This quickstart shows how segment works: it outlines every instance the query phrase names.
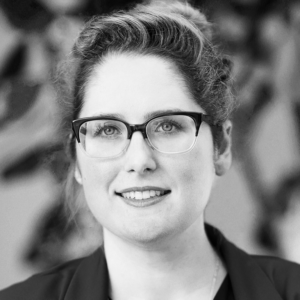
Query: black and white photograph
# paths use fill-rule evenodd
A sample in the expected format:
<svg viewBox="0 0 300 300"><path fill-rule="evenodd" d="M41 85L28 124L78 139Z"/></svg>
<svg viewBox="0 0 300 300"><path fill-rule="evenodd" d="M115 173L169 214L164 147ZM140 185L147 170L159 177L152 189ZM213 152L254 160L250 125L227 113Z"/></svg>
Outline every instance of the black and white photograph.
<svg viewBox="0 0 300 300"><path fill-rule="evenodd" d="M300 0L0 0L0 300L300 300Z"/></svg>

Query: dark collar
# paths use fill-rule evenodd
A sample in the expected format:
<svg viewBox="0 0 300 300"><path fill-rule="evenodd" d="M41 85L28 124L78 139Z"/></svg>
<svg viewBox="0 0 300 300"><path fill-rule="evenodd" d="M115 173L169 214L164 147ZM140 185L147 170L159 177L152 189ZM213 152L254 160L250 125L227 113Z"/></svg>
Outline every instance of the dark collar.
<svg viewBox="0 0 300 300"><path fill-rule="evenodd" d="M267 276L253 258L225 239L219 230L207 224L206 223L205 228L208 237L211 243L219 253L223 259L228 271L234 294L235 300L264 300L268 299L277 300L282 300L282 299ZM71 281L65 295L65 300L108 300L108 283L109 285L107 266L104 253L103 248L99 248L94 254L82 260Z"/></svg>
<svg viewBox="0 0 300 300"><path fill-rule="evenodd" d="M109 284L108 275L108 271L105 257L104 252L102 247L88 257L83 259L81 263L77 269L70 283L65 295L64 300L108 300L108 288Z"/></svg>
<svg viewBox="0 0 300 300"><path fill-rule="evenodd" d="M205 228L208 237L211 243L219 253L223 259L227 269L230 278L235 299L238 300L283 300L268 277L254 259L246 253L227 240L225 238L219 230L206 223Z"/></svg>

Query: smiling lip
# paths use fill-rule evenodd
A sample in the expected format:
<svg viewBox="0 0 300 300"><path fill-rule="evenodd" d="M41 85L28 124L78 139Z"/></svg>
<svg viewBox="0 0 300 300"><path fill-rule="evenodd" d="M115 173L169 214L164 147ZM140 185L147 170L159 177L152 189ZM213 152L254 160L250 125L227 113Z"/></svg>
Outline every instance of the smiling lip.
<svg viewBox="0 0 300 300"><path fill-rule="evenodd" d="M152 186L147 186L143 187L133 187L125 189L122 190L117 192L117 194L120 194L128 192L137 191L143 192L144 191L153 190L162 192L166 192L169 191L169 190L158 187Z"/></svg>
<svg viewBox="0 0 300 300"><path fill-rule="evenodd" d="M115 193L125 202L125 203L131 206L138 207L144 207L151 206L157 203L162 201L167 195L171 193L171 191L166 189L159 188L159 187L150 186L146 186L144 187L136 187L128 188Z"/></svg>
<svg viewBox="0 0 300 300"><path fill-rule="evenodd" d="M134 207L138 208L142 208L151 206L156 204L164 200L164 198L168 196L170 194L166 194L164 195L158 196L151 198L139 200L135 199L131 199L123 198L121 195L122 200L127 204Z"/></svg>

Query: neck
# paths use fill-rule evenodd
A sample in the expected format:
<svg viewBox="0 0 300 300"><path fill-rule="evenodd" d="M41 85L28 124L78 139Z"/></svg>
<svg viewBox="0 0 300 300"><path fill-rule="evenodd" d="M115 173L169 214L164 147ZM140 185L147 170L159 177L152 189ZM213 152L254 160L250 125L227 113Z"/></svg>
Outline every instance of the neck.
<svg viewBox="0 0 300 300"><path fill-rule="evenodd" d="M216 256L205 234L203 222L199 222L194 224L184 232L177 235L169 239L156 243L138 244L123 240L106 230L104 230L104 245L109 272L110 284L110 291L113 300L134 299L142 299L146 300L155 299L209 299L215 270L216 260Z"/></svg>

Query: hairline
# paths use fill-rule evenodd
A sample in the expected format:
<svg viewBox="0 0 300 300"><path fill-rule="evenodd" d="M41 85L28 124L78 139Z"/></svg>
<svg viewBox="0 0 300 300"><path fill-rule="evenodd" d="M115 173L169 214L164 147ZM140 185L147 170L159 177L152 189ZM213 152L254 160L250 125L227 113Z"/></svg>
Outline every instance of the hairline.
<svg viewBox="0 0 300 300"><path fill-rule="evenodd" d="M96 68L106 63L111 59L118 56L129 56L140 58L146 57L155 58L159 60L164 63L168 70L174 75L176 80L180 83L184 91L190 99L202 109L203 109L200 104L195 98L192 92L192 90L187 81L184 74L177 65L176 61L166 55L160 55L156 53L151 52L151 49L146 49L146 51L130 50L111 50L101 56L98 60L94 62L88 75L86 78L85 82L81 89L81 94L82 100L81 107L77 115L79 115L85 103L86 88L87 88L96 72Z"/></svg>

